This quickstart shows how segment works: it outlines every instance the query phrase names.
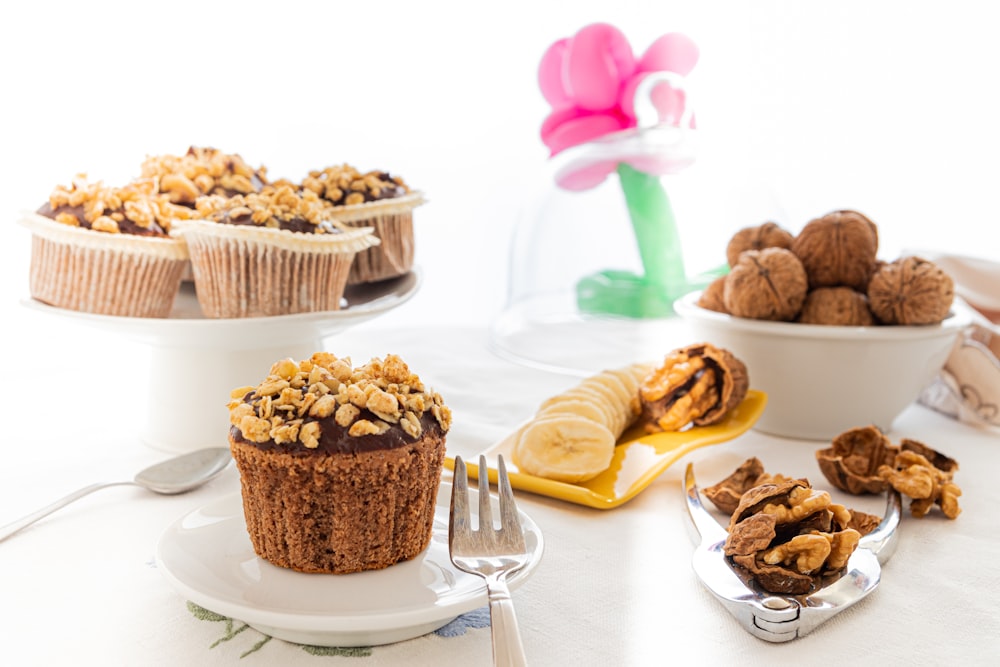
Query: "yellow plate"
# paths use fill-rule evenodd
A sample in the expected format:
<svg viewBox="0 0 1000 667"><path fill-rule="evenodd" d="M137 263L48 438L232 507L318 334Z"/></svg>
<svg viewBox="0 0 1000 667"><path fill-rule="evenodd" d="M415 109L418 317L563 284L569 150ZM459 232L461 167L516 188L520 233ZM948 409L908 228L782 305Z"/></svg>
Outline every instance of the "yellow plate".
<svg viewBox="0 0 1000 667"><path fill-rule="evenodd" d="M521 490L600 509L609 509L620 506L638 494L668 467L689 452L701 447L731 440L750 429L763 412L767 401L766 393L750 389L743 401L727 415L724 421L715 425L691 428L685 431L644 434L637 427L626 432L617 446L609 468L595 478L579 483L569 483L551 480L519 472L510 457L518 430L483 453L494 465L497 455L504 455L512 487ZM466 460L469 476L478 479L478 465ZM497 470L491 467L487 470L489 481L496 482ZM454 470L454 458L447 457L444 464L448 468Z"/></svg>

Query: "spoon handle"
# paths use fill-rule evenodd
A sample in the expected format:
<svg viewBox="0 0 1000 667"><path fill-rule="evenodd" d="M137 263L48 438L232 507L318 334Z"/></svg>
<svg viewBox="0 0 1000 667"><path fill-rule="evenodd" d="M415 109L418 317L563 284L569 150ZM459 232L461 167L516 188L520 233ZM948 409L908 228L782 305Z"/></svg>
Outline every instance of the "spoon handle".
<svg viewBox="0 0 1000 667"><path fill-rule="evenodd" d="M0 528L0 542L1 542L28 526L63 507L97 490L111 486L126 484L132 484L133 482L123 481L119 482L107 482L92 484L68 495L33 513L19 519Z"/></svg>

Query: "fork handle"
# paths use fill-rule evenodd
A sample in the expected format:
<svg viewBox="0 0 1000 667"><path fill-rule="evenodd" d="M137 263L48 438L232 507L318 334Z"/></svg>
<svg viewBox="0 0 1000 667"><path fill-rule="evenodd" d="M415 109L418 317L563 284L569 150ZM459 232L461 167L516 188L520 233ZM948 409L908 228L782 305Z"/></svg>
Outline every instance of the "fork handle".
<svg viewBox="0 0 1000 667"><path fill-rule="evenodd" d="M491 624L491 631L494 663L495 667L525 667L527 662L511 595L504 576L487 577L487 585Z"/></svg>

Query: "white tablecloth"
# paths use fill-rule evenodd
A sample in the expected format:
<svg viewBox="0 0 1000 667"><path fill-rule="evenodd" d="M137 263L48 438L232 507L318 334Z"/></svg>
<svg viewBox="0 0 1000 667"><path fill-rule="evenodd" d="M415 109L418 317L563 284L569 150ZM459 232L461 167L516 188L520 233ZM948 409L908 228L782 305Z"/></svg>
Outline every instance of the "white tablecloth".
<svg viewBox="0 0 1000 667"><path fill-rule="evenodd" d="M1000 544L994 515L1000 503L1000 443L997 432L960 423L916 404L903 413L889 436L921 439L960 461L961 515L952 522L936 512L921 520L904 515L900 544L874 594L805 637L788 644L771 644L750 636L694 578L680 483L685 462L693 461L703 486L722 478L749 456L758 456L770 471L811 478L816 486L825 485L813 458L820 443L779 439L752 431L733 441L690 453L636 498L617 509L602 511L519 492L519 506L537 522L545 537L545 554L533 575L514 595L528 656L533 665L656 665L685 656L705 664L787 665L826 664L993 664L1000 651ZM348 650L310 649L269 638L239 622L216 617L190 605L157 570L153 555L162 530L181 515L239 488L233 468L203 488L181 496L163 497L132 487L112 487L79 501L0 544L0 585L3 621L0 625L0 665L90 664L489 665L491 641L481 613L441 632L394 645ZM136 437L145 407L141 396L149 350L99 330L60 324L22 307L10 309L20 346L5 357L6 444L0 476L0 525L96 480L130 478L139 468L168 456L142 445ZM393 312L327 340L327 349L357 360L397 352L454 407L454 427L448 438L448 453L471 457L511 431L543 398L576 382L574 378L517 366L490 353L485 328L421 326ZM846 497L835 492L836 499L858 509L882 512L882 499ZM664 341L665 349L688 341Z"/></svg>

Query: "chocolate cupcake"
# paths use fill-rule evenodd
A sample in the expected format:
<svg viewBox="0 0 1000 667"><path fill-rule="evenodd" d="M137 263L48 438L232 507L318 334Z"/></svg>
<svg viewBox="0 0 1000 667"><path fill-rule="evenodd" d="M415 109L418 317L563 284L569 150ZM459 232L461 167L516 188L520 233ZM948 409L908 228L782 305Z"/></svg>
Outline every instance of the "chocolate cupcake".
<svg viewBox="0 0 1000 667"><path fill-rule="evenodd" d="M246 526L256 554L275 565L303 572L344 573L381 569L415 557L429 546L451 414L439 395L427 388L398 355L389 355L353 369L349 359L339 359L331 353L318 353L304 361L283 360L275 363L261 385L234 389L229 406L231 421L229 443L239 471Z"/></svg>
<svg viewBox="0 0 1000 667"><path fill-rule="evenodd" d="M22 214L20 222L33 233L29 285L31 297L59 308L106 315L159 318L167 317L171 311L188 257L186 245L169 234L173 220L190 215L190 210L175 205L157 191L155 180L142 179L123 187L110 187L99 181L90 183L85 175L80 174L67 186L56 186L48 200L36 212Z"/></svg>
<svg viewBox="0 0 1000 667"><path fill-rule="evenodd" d="M361 172L348 164L310 171L300 187L314 193L332 205L334 218L339 225L352 228L372 227L381 244L358 254L348 279L348 284L368 283L400 276L411 270L414 256L413 210L425 202L422 193L410 189L401 177L381 171Z"/></svg>
<svg viewBox="0 0 1000 667"><path fill-rule="evenodd" d="M282 185L265 187L261 192L244 195L200 197L197 201L197 218L177 222L177 232L188 244L197 297L204 315L211 318L238 318L339 310L351 265L356 254L378 243L370 228L342 229L331 224L329 206L313 193Z"/></svg>
<svg viewBox="0 0 1000 667"><path fill-rule="evenodd" d="M158 191L166 195L172 203L194 208L199 197L210 195L229 197L259 192L267 181L265 167L250 167L239 154L230 154L211 147L198 147L192 146L182 155L165 155L147 156L141 166L141 177L155 179Z"/></svg>

